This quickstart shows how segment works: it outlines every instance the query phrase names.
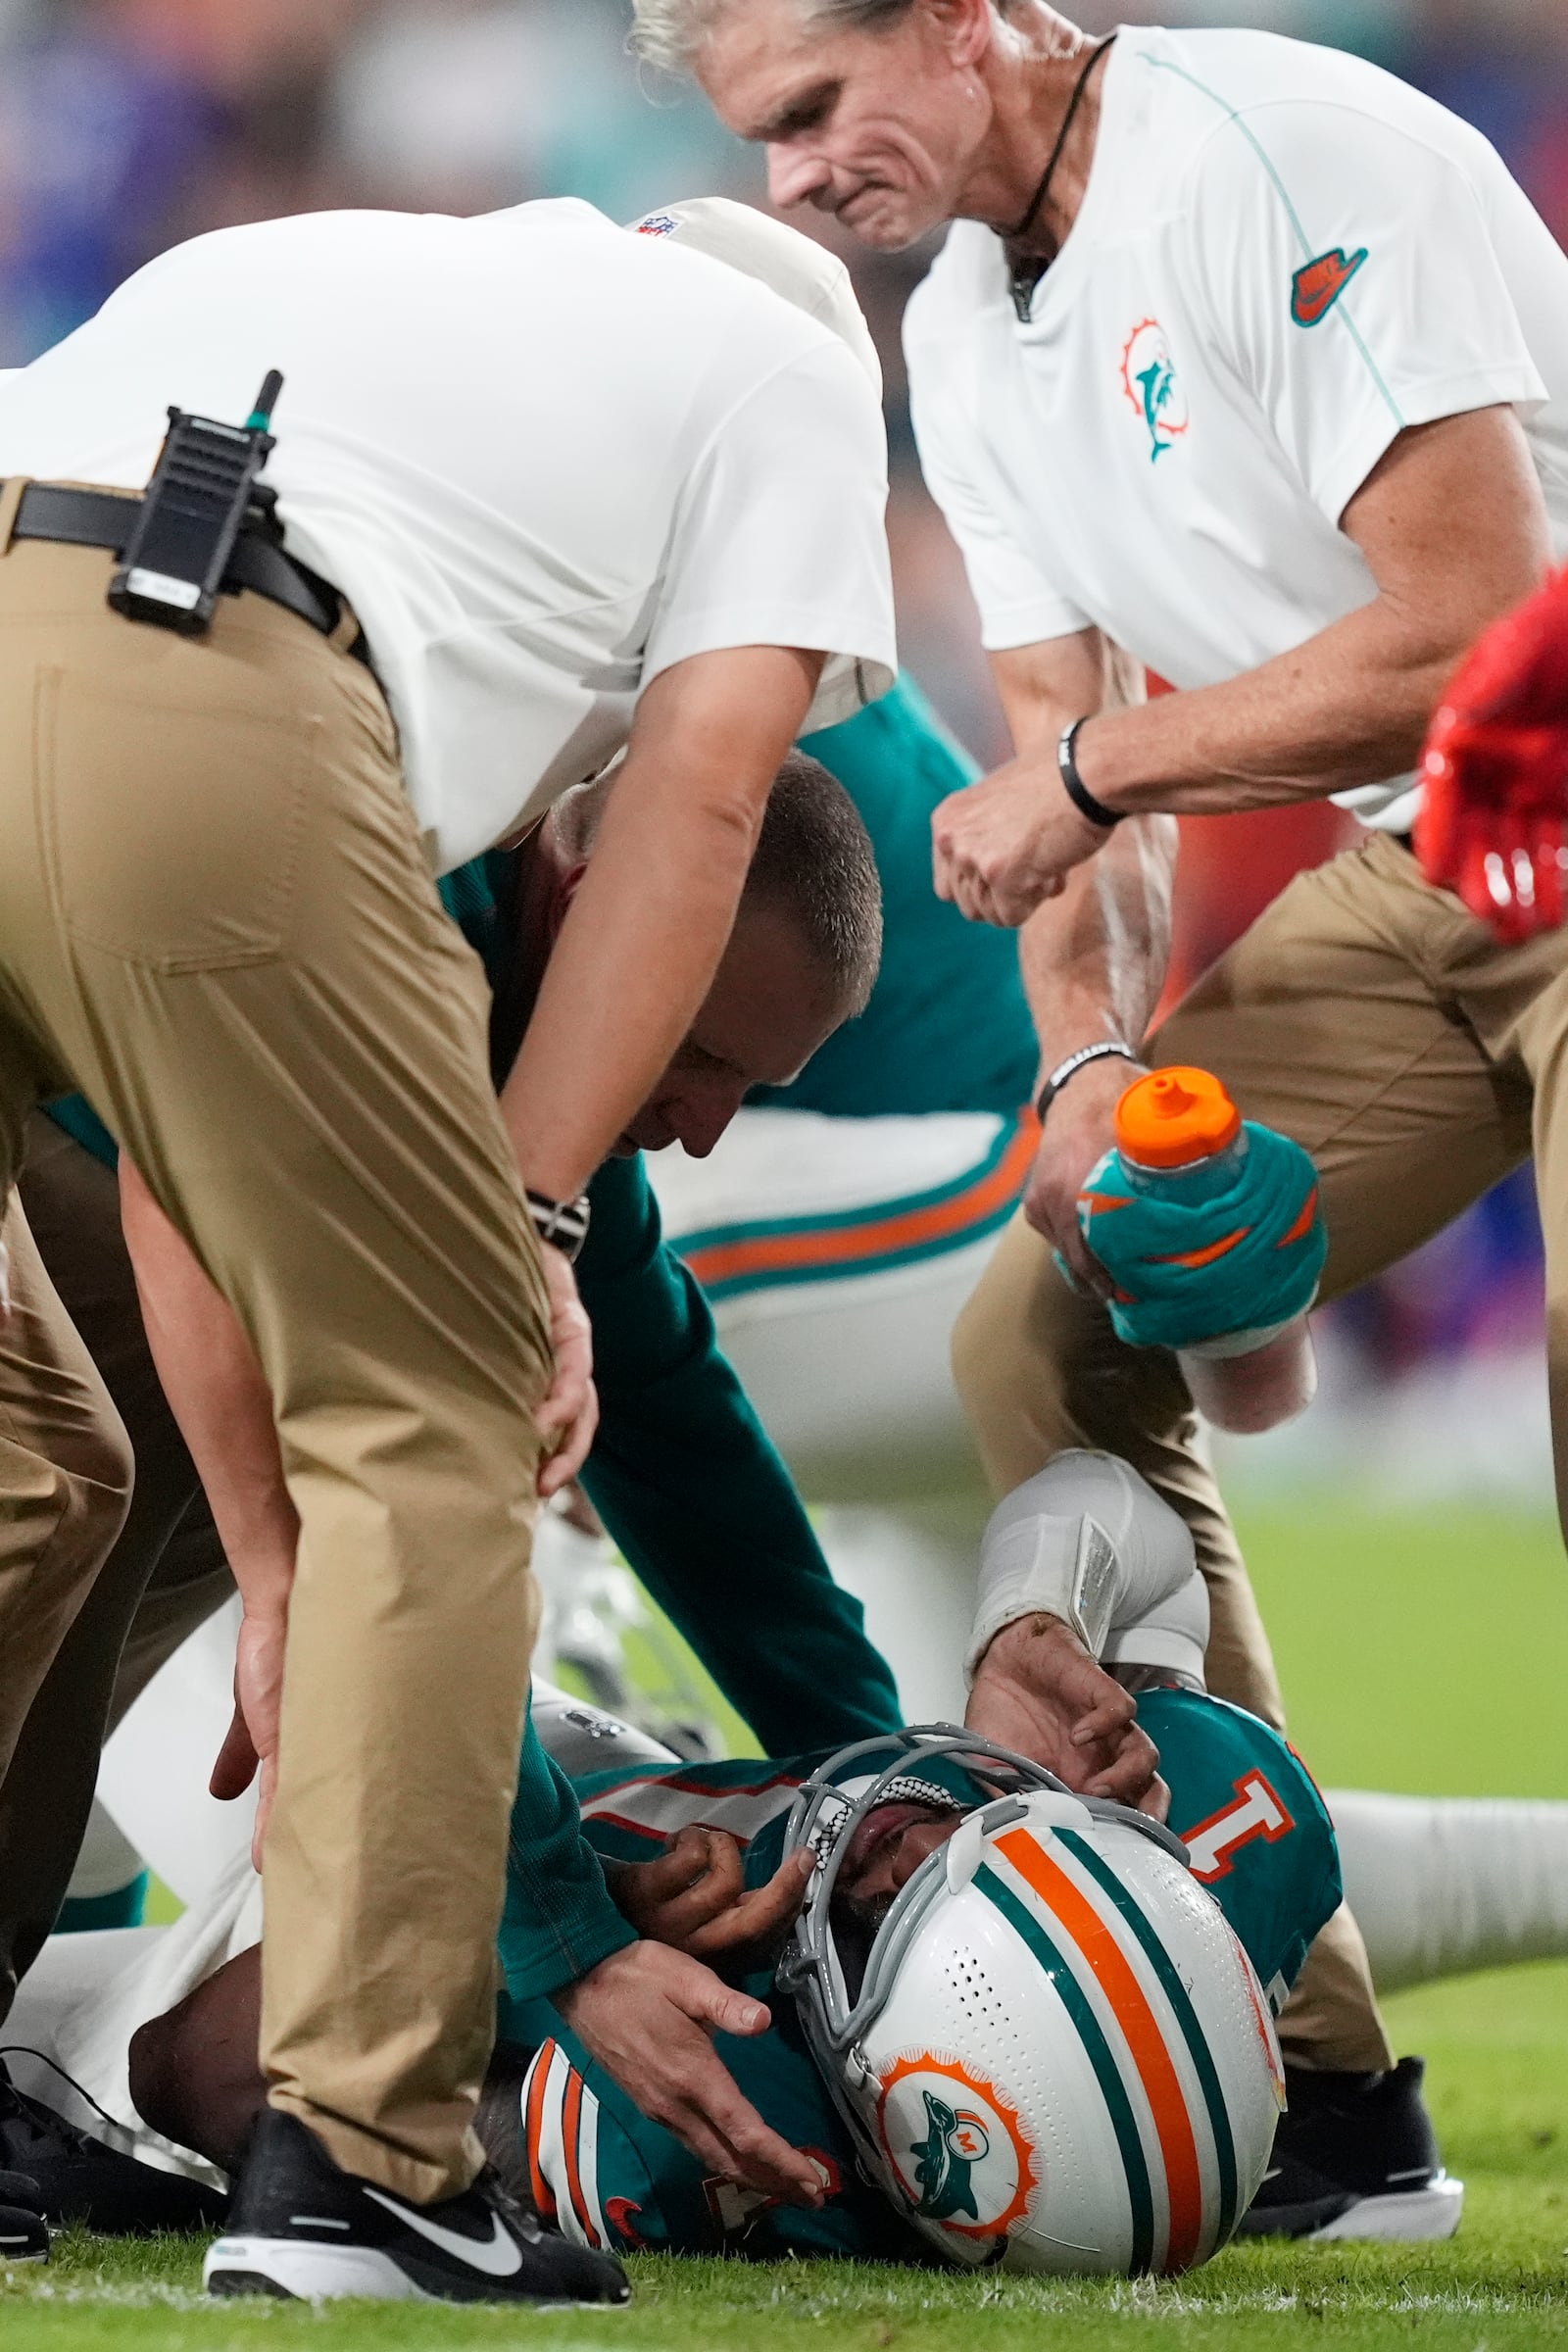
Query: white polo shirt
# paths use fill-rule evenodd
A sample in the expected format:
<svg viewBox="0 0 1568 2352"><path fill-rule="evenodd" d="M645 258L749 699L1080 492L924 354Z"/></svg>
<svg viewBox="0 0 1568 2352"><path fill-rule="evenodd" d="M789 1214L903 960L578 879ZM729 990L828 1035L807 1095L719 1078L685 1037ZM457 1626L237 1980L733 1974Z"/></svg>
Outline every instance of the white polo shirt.
<svg viewBox="0 0 1568 2352"><path fill-rule="evenodd" d="M965 556L988 649L1014 648L1096 626L1179 689L1219 683L1285 653L1373 598L1373 576L1340 522L1346 507L1401 429L1494 404L1514 404L1528 431L1560 556L1568 555L1568 263L1492 147L1453 116L1366 62L1263 33L1123 28L1102 69L1101 128L1085 201L1059 258L1038 286L1026 323L1015 318L1000 240L976 223L958 223L907 313L906 338L915 427L924 470ZM1340 796L1364 815L1405 825L1414 808L1405 778Z"/></svg>
<svg viewBox="0 0 1568 2352"><path fill-rule="evenodd" d="M541 202L474 220L369 213L323 214L221 231L176 248L132 277L92 320L27 368L0 380L0 471L139 487L152 471L169 403L240 422L270 367L284 371L268 478L277 485L288 547L348 594L364 625L397 723L409 788L437 871L450 869L534 817L624 745L641 688L677 662L705 652L755 644L794 646L831 656L809 723L832 724L886 690L895 663L882 419L864 372L837 336L739 271L665 240L632 237L581 202Z"/></svg>

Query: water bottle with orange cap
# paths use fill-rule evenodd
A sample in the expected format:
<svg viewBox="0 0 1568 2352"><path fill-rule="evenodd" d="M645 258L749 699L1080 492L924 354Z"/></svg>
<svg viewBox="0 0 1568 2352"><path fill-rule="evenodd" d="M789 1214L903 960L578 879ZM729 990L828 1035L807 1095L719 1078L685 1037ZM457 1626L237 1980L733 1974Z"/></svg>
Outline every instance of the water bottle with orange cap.
<svg viewBox="0 0 1568 2352"><path fill-rule="evenodd" d="M1246 1120L1219 1080L1200 1068L1171 1067L1144 1076L1124 1092L1116 1112L1116 1145L1092 1171L1077 1199L1080 1230L1116 1288L1109 1308L1118 1335L1131 1346L1173 1348L1200 1411L1222 1429L1251 1435L1278 1426L1303 1411L1315 1393L1317 1368L1306 1315L1316 1296L1328 1246L1314 1165L1302 1148L1269 1128Z"/></svg>

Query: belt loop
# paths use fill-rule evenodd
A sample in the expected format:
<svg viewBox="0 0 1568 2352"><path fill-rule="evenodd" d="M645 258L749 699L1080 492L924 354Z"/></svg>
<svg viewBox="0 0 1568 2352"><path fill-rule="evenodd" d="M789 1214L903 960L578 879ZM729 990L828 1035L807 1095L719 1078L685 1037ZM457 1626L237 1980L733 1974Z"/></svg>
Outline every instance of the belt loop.
<svg viewBox="0 0 1568 2352"><path fill-rule="evenodd" d="M29 485L29 476L15 476L5 479L0 485L0 557L10 552L23 498Z"/></svg>

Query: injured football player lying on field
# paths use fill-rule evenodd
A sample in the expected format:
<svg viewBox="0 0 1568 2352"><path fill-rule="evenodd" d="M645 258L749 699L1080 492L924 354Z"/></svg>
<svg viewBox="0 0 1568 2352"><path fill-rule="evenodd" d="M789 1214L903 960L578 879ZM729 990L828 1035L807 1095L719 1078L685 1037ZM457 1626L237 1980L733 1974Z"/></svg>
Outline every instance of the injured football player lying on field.
<svg viewBox="0 0 1568 2352"><path fill-rule="evenodd" d="M1188 1953L1181 1919L1216 1927L1204 1887L1247 1951L1269 2005L1279 2004L1337 1887L1324 1804L1288 1746L1253 1718L1200 1695L1201 1603L1162 1504L1105 1456L1065 1456L998 1510L984 1549L992 1612L1023 1558L1062 1549L1088 1570L1103 1557L1073 1532L1113 1524L1114 1575L1061 1596L1093 1617L1097 1650L1140 1690L1139 1718L1158 1746L1188 1875L1126 1817L1090 1808L1086 1824L1036 1770L912 1734L833 1754L694 1766L563 1693L536 1687L533 1723L632 1923L710 1958L771 2005L773 2031L725 2053L767 2122L815 2153L833 2195L816 2216L761 2206L702 2170L601 2077L550 2009L503 2008L506 2044L484 2091L481 2127L502 2168L571 2232L618 2246L988 2259L1074 2268L1179 2260L1197 2210L1197 2252L1226 2223L1215 2114L1138 1909L1209 2033L1208 1986L1240 1979ZM53 1936L10 2020L13 2076L33 2097L31 2145L7 2145L7 2162L47 2178L50 2210L103 2228L195 2228L220 2217L220 2190L262 2100L255 2063L261 1899L242 1815L231 1847L174 1928ZM1568 1805L1351 1793L1327 1799L1380 1988L1568 1953ZM1269 2168L1269 2192L1238 2228L1296 2230L1296 2199L1315 2236L1445 2236L1456 2226L1463 2189L1445 2176L1411 2089L1417 2059L1383 2078L1297 2077ZM1089 2226L1061 2213L1064 2157L1096 2171ZM1239 2209L1249 2188L1250 2106L1230 2111ZM1044 1946L1061 1955L1049 1984L1033 1966ZM937 2072L901 2071L901 2059L925 2053Z"/></svg>
<svg viewBox="0 0 1568 2352"><path fill-rule="evenodd" d="M772 2256L794 2251L1069 2269L1177 2268L1214 2250L1267 2164L1276 2094L1267 2023L1339 1891L1334 1840L1322 1800L1286 1743L1259 1722L1201 1693L1202 1602L1179 1522L1118 1463L1068 1455L1004 1505L987 1538L992 1572L1089 1518L1117 1525L1121 1553L1092 1603L1100 1652L1139 1688L1139 1718L1161 1751L1169 1829L1060 1792L1041 1771L956 1733L898 1735L835 1754L694 1765L565 1694L536 1687L532 1721L633 1925L699 1953L770 2003L773 2031L725 2047L741 2085L772 2125L814 2153L830 2195L816 2214L762 2205L701 2169L668 2133L632 2109L545 2004L503 2003L503 2041L479 2112L486 2146L515 2186L589 2243ZM261 1904L241 1824L232 1858L175 1926L53 1937L11 2021L16 2078L45 2102L28 2167L48 2174L55 2209L114 2229L209 2220L264 2096L255 2062ZM1346 1794L1332 1800L1378 1981L1392 1984L1568 1951L1568 1807ZM1430 2235L1453 2228L1462 2191L1433 2168L1415 2185ZM1373 2235L1386 2196L1370 2193L1320 2234ZM1138 1547L1159 1570L1129 1604L1127 1566ZM51 2107L96 2136L76 2137L52 2122ZM1309 2103L1291 2128L1317 2129Z"/></svg>
<svg viewBox="0 0 1568 2352"><path fill-rule="evenodd" d="M831 1754L690 1767L568 1701L536 1693L534 1730L554 1747L618 1901L639 1932L701 1953L771 2005L771 2032L725 2047L748 2097L818 2164L828 2196L814 2213L760 2204L705 2171L661 2125L634 2110L546 2003L502 2003L503 2055L487 2085L481 2120L490 2152L538 2204L583 2242L774 2255L796 2251L1071 2271L1176 2271L1207 2258L1232 2232L1266 2170L1283 2089L1271 2022L1315 1933L1341 1898L1333 1831L1313 1784L1279 1737L1198 1688L1207 1615L1185 1528L1134 1474L1103 1456L1065 1456L1002 1506L989 1532L983 1588L995 1616L1024 1556L1065 1560L1063 1598L1101 1654L1143 1683L1139 1716L1161 1751L1171 1826L1102 1800L1073 1795L1041 1767L954 1728L897 1734ZM256 1886L237 1869L210 1902L147 1947L137 1990L120 1974L95 2021L77 1961L76 2026L34 2016L32 2039L77 2078L152 2162L232 2171L265 2093L254 2060L259 1990Z"/></svg>

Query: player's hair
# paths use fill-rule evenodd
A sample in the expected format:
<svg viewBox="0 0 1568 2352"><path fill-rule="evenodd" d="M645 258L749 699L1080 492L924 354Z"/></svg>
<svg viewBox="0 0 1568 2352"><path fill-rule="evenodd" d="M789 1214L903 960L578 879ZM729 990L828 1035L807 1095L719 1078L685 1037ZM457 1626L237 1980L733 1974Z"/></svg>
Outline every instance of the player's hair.
<svg viewBox="0 0 1568 2352"><path fill-rule="evenodd" d="M795 749L786 757L771 787L742 896L741 906L768 906L785 914L799 929L814 960L832 982L836 1003L849 1018L864 1009L879 968L882 944L882 903L879 877L870 836L849 793L821 762ZM615 780L613 769L606 778L565 795L553 811L559 836L568 855L589 854Z"/></svg>
<svg viewBox="0 0 1568 2352"><path fill-rule="evenodd" d="M737 0L634 0L635 22L632 40L637 53L655 66L677 72L688 68L715 20ZM802 17L844 29L877 29L895 23L909 12L914 0L796 0Z"/></svg>

